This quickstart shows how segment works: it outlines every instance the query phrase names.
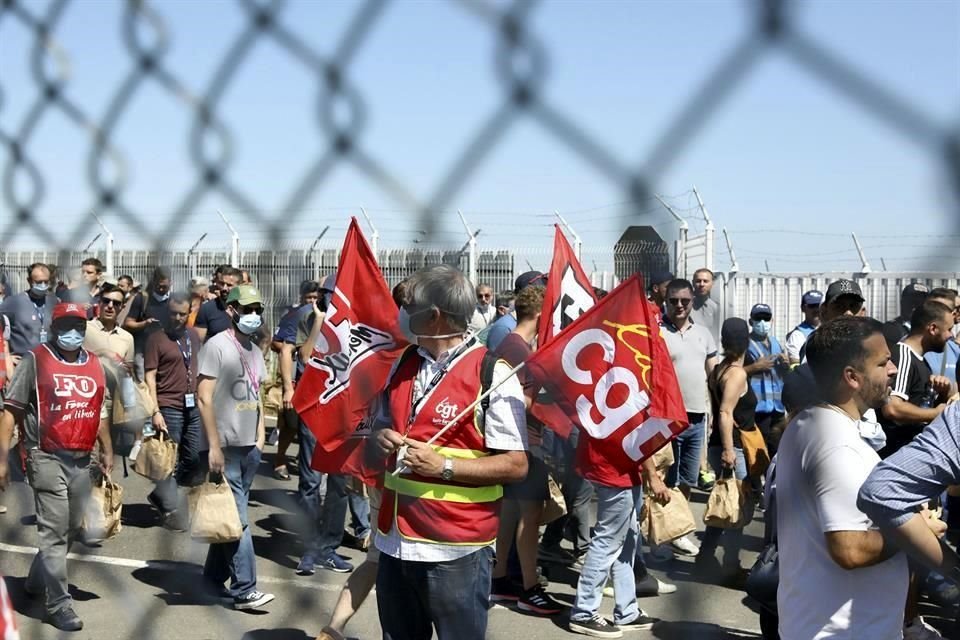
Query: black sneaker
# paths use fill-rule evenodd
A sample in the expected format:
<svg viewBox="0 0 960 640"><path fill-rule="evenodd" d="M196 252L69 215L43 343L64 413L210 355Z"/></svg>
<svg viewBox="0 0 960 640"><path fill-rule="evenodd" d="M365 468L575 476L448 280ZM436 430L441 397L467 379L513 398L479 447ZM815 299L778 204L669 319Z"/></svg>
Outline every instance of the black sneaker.
<svg viewBox="0 0 960 640"><path fill-rule="evenodd" d="M47 620L51 625L62 631L78 631L83 629L83 622L71 607L68 606L51 613L48 613Z"/></svg>
<svg viewBox="0 0 960 640"><path fill-rule="evenodd" d="M619 623L619 628L624 631L648 630L653 628L654 625L661 621L657 618L654 618L647 615L641 610L640 615L634 620L628 623Z"/></svg>
<svg viewBox="0 0 960 640"><path fill-rule="evenodd" d="M538 584L526 591L519 597L517 608L521 610L545 616L551 616L561 612L565 607L550 597L544 590L542 585Z"/></svg>
<svg viewBox="0 0 960 640"><path fill-rule="evenodd" d="M255 590L241 597L235 598L234 603L234 608L238 610L246 610L258 608L276 599L273 594L265 593Z"/></svg>
<svg viewBox="0 0 960 640"><path fill-rule="evenodd" d="M490 602L515 602L519 600L522 593L521 585L517 585L515 581L508 577L494 578L491 585Z"/></svg>
<svg viewBox="0 0 960 640"><path fill-rule="evenodd" d="M615 626L601 616L594 614L591 618L583 620L575 620L571 619L569 623L569 630L573 633L577 633L593 637L604 638L622 638L623 632L619 627Z"/></svg>

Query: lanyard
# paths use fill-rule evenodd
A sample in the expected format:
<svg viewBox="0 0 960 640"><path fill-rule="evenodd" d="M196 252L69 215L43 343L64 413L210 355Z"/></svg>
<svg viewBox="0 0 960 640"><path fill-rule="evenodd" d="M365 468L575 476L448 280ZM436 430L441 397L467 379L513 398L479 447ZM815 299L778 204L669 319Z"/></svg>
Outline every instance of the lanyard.
<svg viewBox="0 0 960 640"><path fill-rule="evenodd" d="M180 339L176 339L176 343L183 359L187 374L188 386L192 378L191 364L192 360L192 342L189 335L185 332L183 336L186 340L186 351L181 344Z"/></svg>
<svg viewBox="0 0 960 640"><path fill-rule="evenodd" d="M412 402L411 411L407 426L408 433L414 421L418 408L444 377L454 361L476 342L476 338L472 337L457 347L440 369L434 375L420 396Z"/></svg>
<svg viewBox="0 0 960 640"><path fill-rule="evenodd" d="M243 348L234 335L232 331L228 330L228 334L238 351L243 368L256 395L259 397L260 380L254 374L251 367L243 353Z"/></svg>

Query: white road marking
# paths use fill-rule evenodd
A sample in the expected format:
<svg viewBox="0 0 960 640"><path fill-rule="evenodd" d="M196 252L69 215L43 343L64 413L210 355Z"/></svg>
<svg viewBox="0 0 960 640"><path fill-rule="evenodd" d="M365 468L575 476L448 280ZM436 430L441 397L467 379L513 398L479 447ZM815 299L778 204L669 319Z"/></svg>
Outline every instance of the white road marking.
<svg viewBox="0 0 960 640"><path fill-rule="evenodd" d="M146 561L114 557L68 553L67 558L76 561L137 569L149 568L163 571L180 572L183 568L182 563L163 561ZM342 585L308 582L302 580L265 576L257 576L257 583L286 585L325 592L340 592ZM17 545L12 545L0 542L0 552L14 553L33 556L37 553L37 548Z"/></svg>

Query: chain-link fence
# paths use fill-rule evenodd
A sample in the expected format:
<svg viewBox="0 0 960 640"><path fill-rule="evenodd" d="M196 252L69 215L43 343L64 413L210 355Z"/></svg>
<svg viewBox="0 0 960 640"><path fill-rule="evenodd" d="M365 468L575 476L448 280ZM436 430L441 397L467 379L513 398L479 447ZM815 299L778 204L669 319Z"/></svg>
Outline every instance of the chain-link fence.
<svg viewBox="0 0 960 640"><path fill-rule="evenodd" d="M170 238L216 204L259 229L264 252L243 251L239 263L271 287L266 293L276 308L292 298L299 279L321 276L335 267L336 248L276 250L316 234L302 231L311 221L310 204L340 170L347 170L397 205L385 219L412 218L418 240L450 249L383 249L379 255L384 274L393 283L420 266L438 261L464 265L463 249L444 235L444 225L485 164L521 124L533 127L583 164L583 172L618 193L623 224L648 224L657 184L678 164L711 121L729 104L765 60L776 54L801 68L839 103L849 105L876 124L877 136L899 136L941 169L952 191L947 207L955 213L960 192L960 130L939 124L906 97L865 73L837 52L838 48L797 27L794 12L801 3L775 0L744 3L745 27L724 55L707 63L703 78L655 136L648 154L638 162L626 161L579 119L576 105L550 99L547 72L553 55L536 31L537 2L464 0L449 5L489 35L487 55L499 85L487 113L424 188L414 189L382 150L370 145L366 135L373 117L391 106L374 102L354 80L355 59L374 36L391 3L381 0L337 4L339 13L350 13L333 42L315 42L289 22L290 3L279 0L246 0L203 4L209 30L229 31L223 52L196 51L197 61L212 71L203 85L190 84L169 65L170 44L175 35L162 3L138 0L122 3L117 29L124 49L120 60L99 61L123 72L97 110L71 88L71 62L94 53L64 49L57 37L65 21L97 4L66 0L3 0L0 4L0 41L6 30L16 30L26 41L29 84L13 86L0 48L0 144L4 150L0 212L0 253L43 248L36 261L77 266L93 230L92 211L109 226L120 225L150 251L132 252L113 268L144 280L155 264L175 265L181 281L229 260L231 250L184 251ZM313 118L317 153L306 159L305 168L274 187L279 203L266 207L234 170L245 130L231 126L225 116L232 87L259 45L269 45L275 56L315 87L315 101L301 105ZM149 564L90 565L77 571L97 574L120 615L138 622L131 638L240 637L243 625L226 616L215 616L216 630L162 628L154 625L167 604L209 603L196 572L199 551L187 551L175 536L155 536L147 543L125 543L116 553L163 560ZM189 125L182 147L190 180L169 210L160 212L134 195L133 171L152 149L126 147L116 133L140 100L166 100ZM66 176L50 174L34 151L45 124L57 120L86 151L67 180L90 197L54 214L43 207ZM503 250L479 252L479 278L498 290L510 288L513 276L534 263ZM161 582L167 596L144 602L110 568L128 566L146 582ZM275 536L256 541L270 552L286 552L301 526L282 518L269 523ZM283 627L317 626L316 591L305 590L287 610L290 616L310 612L309 622L284 619ZM22 525L3 522L3 547L32 545L35 535L27 520ZM637 266L638 257L601 247L611 267L597 283L608 288L615 282L615 262ZM291 514L299 512L291 491L261 492L255 497ZM23 117L14 123L2 110L12 92L29 92ZM705 606L686 582L677 596L689 612ZM342 228L357 204L336 216ZM591 271L591 249L587 246L582 262ZM511 218L505 213L496 224L510 226ZM159 581L154 570L176 576ZM650 61L624 60L623 65L643 65ZM548 248L536 268L547 267ZM256 637L305 637L297 633ZM574 55L590 55L571 43ZM701 256L692 248L683 259ZM573 225L595 223L588 216ZM227 246L227 234L213 245ZM130 535L145 533L132 525ZM91 40L107 31L91 31Z"/></svg>

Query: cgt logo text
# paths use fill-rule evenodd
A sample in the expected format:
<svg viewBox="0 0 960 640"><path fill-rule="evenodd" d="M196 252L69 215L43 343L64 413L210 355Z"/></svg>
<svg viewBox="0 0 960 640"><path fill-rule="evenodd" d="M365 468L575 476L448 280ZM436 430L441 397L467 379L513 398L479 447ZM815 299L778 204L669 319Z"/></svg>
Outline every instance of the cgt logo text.
<svg viewBox="0 0 960 640"><path fill-rule="evenodd" d="M54 374L53 378L55 387L54 391L56 396L61 397L70 397L76 395L86 398L91 398L97 393L97 388L96 383L93 378L86 376L67 374Z"/></svg>
<svg viewBox="0 0 960 640"><path fill-rule="evenodd" d="M434 418L432 422L436 425L443 426L459 413L459 408L457 404L452 404L448 402L448 398L444 397L435 407L435 411L439 418Z"/></svg>
<svg viewBox="0 0 960 640"><path fill-rule="evenodd" d="M616 339L606 331L596 328L584 330L569 339L563 350L562 361L564 374L573 382L587 388L592 387L593 398L581 394L575 402L580 425L595 439L606 439L627 424L640 423L622 438L623 451L634 461L643 458L641 447L658 433L669 439L671 420L650 417L646 412L650 405L648 373L650 369L650 357L626 341L626 334L633 333L643 337L649 337L648 328L642 325L625 326L607 322L605 324L616 329ZM581 353L591 347L600 349L604 361L613 365L595 380L593 370L581 368L577 361ZM642 380L629 368L618 365L618 339L633 354L635 362L641 372Z"/></svg>

